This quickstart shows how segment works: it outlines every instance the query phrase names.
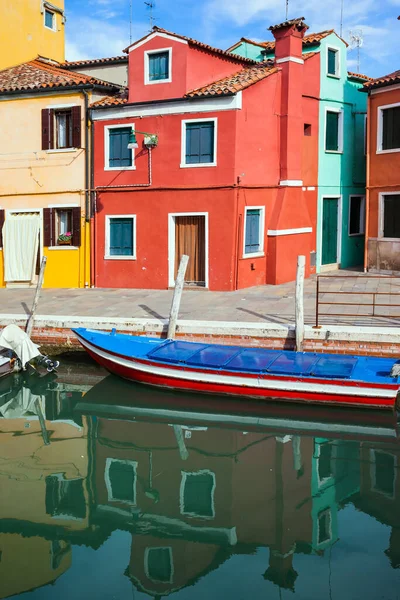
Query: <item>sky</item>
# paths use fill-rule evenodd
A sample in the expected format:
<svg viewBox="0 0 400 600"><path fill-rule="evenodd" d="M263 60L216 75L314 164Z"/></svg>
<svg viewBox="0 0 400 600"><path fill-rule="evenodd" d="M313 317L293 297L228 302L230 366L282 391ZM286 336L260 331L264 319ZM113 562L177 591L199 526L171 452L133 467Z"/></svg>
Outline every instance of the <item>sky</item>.
<svg viewBox="0 0 400 600"><path fill-rule="evenodd" d="M268 26L285 21L286 0L155 0L153 13L156 25L177 33L183 34L222 49L227 49L243 36L260 41L272 39ZM71 61L81 59L122 55L122 50L129 44L131 32L133 42L146 34L150 28L150 11L143 0L65 0L67 19L67 35L66 58ZM400 33L400 21L396 20L400 12L400 0L343 0L343 38L349 42L351 32L361 33L363 44L359 51L360 66L359 71L373 77L387 74L400 68L400 63L397 59ZM334 28L339 34L340 30L341 0L336 0L289 0L289 18L304 16L310 33ZM348 48L348 70L358 71L357 48ZM129 23L132 3L132 25Z"/></svg>

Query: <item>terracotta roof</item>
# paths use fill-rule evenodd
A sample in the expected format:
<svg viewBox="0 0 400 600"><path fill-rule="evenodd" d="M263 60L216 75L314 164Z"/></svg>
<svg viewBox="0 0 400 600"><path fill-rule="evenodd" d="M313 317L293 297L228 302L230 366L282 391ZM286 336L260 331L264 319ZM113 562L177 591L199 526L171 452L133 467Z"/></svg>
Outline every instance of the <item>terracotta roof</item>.
<svg viewBox="0 0 400 600"><path fill-rule="evenodd" d="M319 44L322 39L333 33L335 33L333 29L316 33L312 33L307 35L303 38L303 46L309 46ZM242 37L242 39L226 51L231 51L239 46L243 42L258 46L266 50L273 52L275 48L275 41L256 42L248 38Z"/></svg>
<svg viewBox="0 0 400 600"><path fill-rule="evenodd" d="M370 77L364 74L348 71L348 76L351 78L364 80L369 81L373 81L373 78Z"/></svg>
<svg viewBox="0 0 400 600"><path fill-rule="evenodd" d="M278 71L278 68L274 67L270 61L263 63L259 63L255 66L249 67L241 70L234 74L211 83L207 85L188 92L185 96L189 98L202 97L210 97L232 95L252 85Z"/></svg>
<svg viewBox="0 0 400 600"><path fill-rule="evenodd" d="M126 92L124 95L112 96L108 96L101 99L91 104L91 108L99 108L106 107L119 106L124 105L128 103L128 97Z"/></svg>
<svg viewBox="0 0 400 600"><path fill-rule="evenodd" d="M363 88L367 91L371 89L388 86L395 84L400 83L400 69L394 72L385 76L374 79L372 79L364 84Z"/></svg>
<svg viewBox="0 0 400 600"><path fill-rule="evenodd" d="M314 52L308 52L303 54L303 57L304 61L305 61L316 55L317 55L321 54L318 52L312 51Z"/></svg>
<svg viewBox="0 0 400 600"><path fill-rule="evenodd" d="M127 63L128 61L128 56L124 55L120 56L110 57L105 58L91 59L76 61L66 61L60 65L63 68L68 69L72 69L77 67L88 66L99 66L108 64L112 64Z"/></svg>
<svg viewBox="0 0 400 600"><path fill-rule="evenodd" d="M33 90L52 89L83 86L93 86L110 89L120 89L120 86L86 75L66 70L60 67L58 63L51 62L39 57L34 60L0 71L0 93L12 93L18 91L24 92Z"/></svg>
<svg viewBox="0 0 400 600"><path fill-rule="evenodd" d="M300 29L304 28L308 29L308 27L305 23L304 21L305 17L301 17L296 19L286 20L286 21L276 25L270 26L269 29L270 31L274 31L285 27L289 27L293 25L295 25Z"/></svg>
<svg viewBox="0 0 400 600"><path fill-rule="evenodd" d="M230 53L224 50L216 48L183 35L177 34L156 26L154 26L151 32L139 40L133 43L124 50L124 52L128 52L131 47L141 42L151 35L155 33L161 33L187 41L189 45L194 46L207 51L211 53L220 55L226 58L234 61L239 62L250 64L257 64L255 60L238 56Z"/></svg>

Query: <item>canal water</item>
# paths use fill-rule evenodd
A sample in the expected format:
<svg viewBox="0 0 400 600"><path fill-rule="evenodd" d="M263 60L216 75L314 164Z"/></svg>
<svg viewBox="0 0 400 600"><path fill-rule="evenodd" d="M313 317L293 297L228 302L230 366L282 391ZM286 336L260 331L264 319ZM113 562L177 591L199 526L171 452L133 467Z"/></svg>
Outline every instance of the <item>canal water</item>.
<svg viewBox="0 0 400 600"><path fill-rule="evenodd" d="M178 600L262 600L285 599L370 600L400 598L400 446L395 417L389 414L333 411L286 405L240 403L227 400L154 391L123 382L89 366L69 365L56 376L0 379L0 598L99 600L136 600L170 598Z"/></svg>

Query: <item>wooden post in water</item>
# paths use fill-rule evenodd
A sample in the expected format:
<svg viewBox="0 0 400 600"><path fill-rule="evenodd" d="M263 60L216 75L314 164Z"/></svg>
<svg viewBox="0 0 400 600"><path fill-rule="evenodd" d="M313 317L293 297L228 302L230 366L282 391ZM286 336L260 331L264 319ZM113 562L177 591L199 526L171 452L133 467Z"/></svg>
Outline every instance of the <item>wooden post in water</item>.
<svg viewBox="0 0 400 600"><path fill-rule="evenodd" d="M303 352L304 340L304 288L305 266L305 256L299 254L297 261L296 285L295 296L295 324L296 346L296 352Z"/></svg>
<svg viewBox="0 0 400 600"><path fill-rule="evenodd" d="M184 282L184 279L187 266L190 257L186 255L182 255L177 275L171 307L170 311L168 327L167 338L172 339L175 337L177 320L179 311Z"/></svg>
<svg viewBox="0 0 400 600"><path fill-rule="evenodd" d="M39 300L41 290L43 283L45 267L46 267L47 257L43 256L41 263L40 272L37 286L33 303L30 316L29 316L25 330L28 336L31 337L34 321L35 316Z"/></svg>
<svg viewBox="0 0 400 600"><path fill-rule="evenodd" d="M48 434L45 423L45 419L43 413L41 404L39 399L35 399L35 406L39 421L40 424L43 441L45 445L50 445L50 443Z"/></svg>

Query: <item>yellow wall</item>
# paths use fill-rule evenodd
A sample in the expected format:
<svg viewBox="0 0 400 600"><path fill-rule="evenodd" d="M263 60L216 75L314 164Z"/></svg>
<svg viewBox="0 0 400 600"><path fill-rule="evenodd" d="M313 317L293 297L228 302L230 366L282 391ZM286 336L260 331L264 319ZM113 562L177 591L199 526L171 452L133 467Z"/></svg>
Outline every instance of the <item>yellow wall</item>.
<svg viewBox="0 0 400 600"><path fill-rule="evenodd" d="M62 22L62 15L55 13L56 27L54 31L44 26L44 15L41 11L42 0L1 0L0 15L1 20L0 27L0 70L34 59L39 55L63 62L65 57L65 26ZM64 0L51 0L51 4L64 10Z"/></svg>
<svg viewBox="0 0 400 600"><path fill-rule="evenodd" d="M81 228L81 246L77 251L64 246L51 249L43 248L43 237L41 241L41 253L48 257L44 283L44 287L83 287L90 284L90 227L85 222L85 149L69 150L41 150L41 109L65 105L80 105L82 117L82 133L81 146L85 144L85 110L83 94L71 93L21 97L2 101L0 107L0 208L5 209L6 219L8 210L39 210L51 206L80 206L82 211ZM0 256L0 285L4 287L3 272L3 257Z"/></svg>

